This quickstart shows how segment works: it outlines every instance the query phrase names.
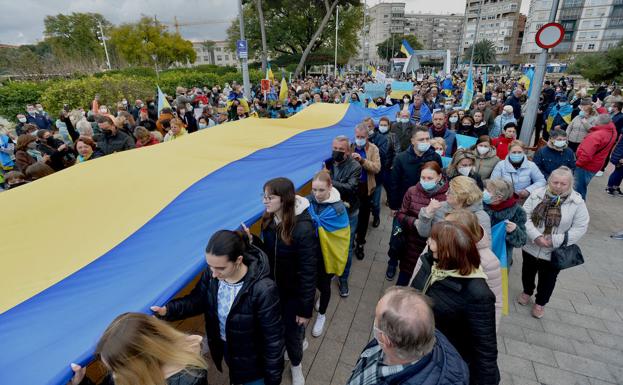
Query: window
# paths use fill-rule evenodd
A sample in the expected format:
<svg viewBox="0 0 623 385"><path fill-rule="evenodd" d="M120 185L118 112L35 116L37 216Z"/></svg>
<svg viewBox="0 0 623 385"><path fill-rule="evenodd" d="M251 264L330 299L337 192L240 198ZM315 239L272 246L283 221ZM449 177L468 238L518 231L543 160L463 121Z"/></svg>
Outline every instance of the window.
<svg viewBox="0 0 623 385"><path fill-rule="evenodd" d="M222 48L221 47L217 47L216 46L215 51L220 52L221 52Z"/></svg>
<svg viewBox="0 0 623 385"><path fill-rule="evenodd" d="M588 46L588 50L594 50L595 48L595 44L589 44Z"/></svg>
<svg viewBox="0 0 623 385"><path fill-rule="evenodd" d="M216 57L217 61L222 61L222 56L219 55Z"/></svg>
<svg viewBox="0 0 623 385"><path fill-rule="evenodd" d="M225 57L224 57L227 62L229 59L229 55L225 55Z"/></svg>
<svg viewBox="0 0 623 385"><path fill-rule="evenodd" d="M203 59L205 61L209 61L210 60L209 56L204 56Z"/></svg>
<svg viewBox="0 0 623 385"><path fill-rule="evenodd" d="M595 20L593 26L596 27L601 27L602 23L602 21L600 20Z"/></svg>
<svg viewBox="0 0 623 385"><path fill-rule="evenodd" d="M583 44L577 44L576 46L576 50L582 50L583 48Z"/></svg>

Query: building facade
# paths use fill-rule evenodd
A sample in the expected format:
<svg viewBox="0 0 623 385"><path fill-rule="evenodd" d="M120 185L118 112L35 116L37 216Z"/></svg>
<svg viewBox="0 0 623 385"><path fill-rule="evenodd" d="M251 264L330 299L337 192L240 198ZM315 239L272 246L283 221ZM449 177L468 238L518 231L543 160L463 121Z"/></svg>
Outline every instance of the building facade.
<svg viewBox="0 0 623 385"><path fill-rule="evenodd" d="M230 51L229 46L227 41L212 41L213 44L207 45L203 42L199 42L193 41L192 44L197 56L195 63L193 65L215 64L221 66L238 66L239 62L235 52Z"/></svg>
<svg viewBox="0 0 623 385"><path fill-rule="evenodd" d="M560 0L556 21L562 24L565 30L563 41L557 46L550 50L553 59L568 59L578 53L605 51L617 45L623 38L623 0ZM530 4L530 11L526 25L526 30L521 48L521 52L527 60L534 60L541 50L535 42L536 33L541 26L547 23L552 5L552 0L532 0Z"/></svg>
<svg viewBox="0 0 623 385"><path fill-rule="evenodd" d="M513 49L516 45L520 14L521 0L467 0L466 7L466 20L463 30L461 48L461 55L465 55L467 51L473 44L486 39L491 41L495 44L497 63L507 65L513 63ZM478 32L476 37L476 30L478 26Z"/></svg>
<svg viewBox="0 0 623 385"><path fill-rule="evenodd" d="M456 58L459 51L461 36L463 29L463 25L464 15L458 14L433 14L409 13L405 15L405 24L404 35L415 35L422 44L424 49L431 50L450 50L452 58Z"/></svg>
<svg viewBox="0 0 623 385"><path fill-rule="evenodd" d="M369 33L363 33L364 41L360 42L361 51L358 56L363 60L362 55L365 54L367 61L378 64L384 61L378 56L377 45L393 36L397 37L403 35L405 30L405 2L390 2L388 3L380 3L368 9L367 16L367 24L366 28ZM394 43L399 47L401 43L398 37Z"/></svg>

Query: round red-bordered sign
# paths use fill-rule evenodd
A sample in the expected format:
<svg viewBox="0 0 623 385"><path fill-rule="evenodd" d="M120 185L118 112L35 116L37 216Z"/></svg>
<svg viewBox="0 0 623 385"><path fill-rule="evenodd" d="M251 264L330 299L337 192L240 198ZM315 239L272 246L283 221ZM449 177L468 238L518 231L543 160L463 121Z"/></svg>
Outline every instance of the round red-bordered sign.
<svg viewBox="0 0 623 385"><path fill-rule="evenodd" d="M564 30L563 26L559 23L552 22L543 25L537 32L535 37L536 43L540 48L547 49L552 48L559 44L563 40L564 36Z"/></svg>

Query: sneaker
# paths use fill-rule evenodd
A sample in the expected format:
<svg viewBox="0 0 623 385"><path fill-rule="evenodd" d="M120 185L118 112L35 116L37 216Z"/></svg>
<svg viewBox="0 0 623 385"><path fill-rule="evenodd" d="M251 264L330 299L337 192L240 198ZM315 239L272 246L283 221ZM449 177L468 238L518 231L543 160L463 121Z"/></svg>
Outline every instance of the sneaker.
<svg viewBox="0 0 623 385"><path fill-rule="evenodd" d="M623 240L623 231L621 231L617 233L613 233L610 237L617 240Z"/></svg>
<svg viewBox="0 0 623 385"><path fill-rule="evenodd" d="M348 283L347 281L339 280L338 283L339 293L341 297L348 297L349 295L349 290Z"/></svg>
<svg viewBox="0 0 623 385"><path fill-rule="evenodd" d="M309 345L307 339L304 339L302 349L303 347L303 351L307 350L307 349ZM287 351L287 349L284 353L284 359L285 361L289 361L289 357Z"/></svg>
<svg viewBox="0 0 623 385"><path fill-rule="evenodd" d="M397 268L397 266L388 264L388 266L386 272L386 279L389 281L393 281L394 278L396 274Z"/></svg>
<svg viewBox="0 0 623 385"><path fill-rule="evenodd" d="M363 260L365 256L364 251L364 245L362 244L357 244L355 247L355 255L358 260Z"/></svg>
<svg viewBox="0 0 623 385"><path fill-rule="evenodd" d="M617 195L615 193L616 189L611 187L608 187L604 190L606 191L608 195L613 196Z"/></svg>
<svg viewBox="0 0 623 385"><path fill-rule="evenodd" d="M373 219L372 227L374 228L378 228L380 224L380 218L377 216L376 215Z"/></svg>
<svg viewBox="0 0 623 385"><path fill-rule="evenodd" d="M517 298L517 301L520 305L525 306L529 304L531 297L531 296L526 294L522 292Z"/></svg>
<svg viewBox="0 0 623 385"><path fill-rule="evenodd" d="M534 318L541 319L544 315L544 306L534 304L532 308L532 309L531 313Z"/></svg>
<svg viewBox="0 0 623 385"><path fill-rule="evenodd" d="M620 187L618 187L615 189L616 193L620 196L623 196L623 191L621 191Z"/></svg>
<svg viewBox="0 0 623 385"><path fill-rule="evenodd" d="M319 297L315 303L314 308L316 311L317 313L319 310L320 304L320 300Z"/></svg>
<svg viewBox="0 0 623 385"><path fill-rule="evenodd" d="M305 384L305 380L302 369L302 365L300 364L297 366L293 366L291 367L292 379L292 385L303 385Z"/></svg>
<svg viewBox="0 0 623 385"><path fill-rule="evenodd" d="M604 172L602 171L598 171L595 175L596 177L600 177L604 175Z"/></svg>
<svg viewBox="0 0 623 385"><path fill-rule="evenodd" d="M319 337L323 332L326 319L326 316L323 314L318 314L311 333L313 337Z"/></svg>

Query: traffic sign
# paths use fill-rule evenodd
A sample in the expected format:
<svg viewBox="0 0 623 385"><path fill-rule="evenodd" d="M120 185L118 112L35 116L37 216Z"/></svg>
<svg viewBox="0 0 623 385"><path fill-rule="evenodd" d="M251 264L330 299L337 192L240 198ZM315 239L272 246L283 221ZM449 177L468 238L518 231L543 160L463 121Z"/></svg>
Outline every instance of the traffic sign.
<svg viewBox="0 0 623 385"><path fill-rule="evenodd" d="M248 57L248 48L247 41L245 40L237 40L237 45L236 43L237 49L237 54L239 58L243 59L247 59Z"/></svg>
<svg viewBox="0 0 623 385"><path fill-rule="evenodd" d="M540 48L547 49L552 48L556 46L563 40L565 32L563 26L559 23L552 22L543 25L537 32L535 37L536 43Z"/></svg>

